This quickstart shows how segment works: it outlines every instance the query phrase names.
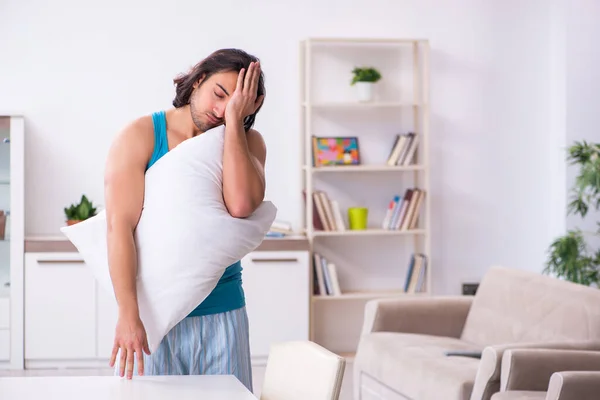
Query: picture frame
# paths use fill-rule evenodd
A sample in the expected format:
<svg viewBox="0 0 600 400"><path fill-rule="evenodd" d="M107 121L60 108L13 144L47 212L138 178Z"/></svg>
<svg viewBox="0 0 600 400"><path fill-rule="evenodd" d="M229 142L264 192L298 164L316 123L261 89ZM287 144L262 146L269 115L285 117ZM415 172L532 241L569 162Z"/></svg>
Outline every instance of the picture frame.
<svg viewBox="0 0 600 400"><path fill-rule="evenodd" d="M361 165L361 161L359 143L358 137L354 136L312 136L313 154L313 166L317 167L330 166L354 166Z"/></svg>

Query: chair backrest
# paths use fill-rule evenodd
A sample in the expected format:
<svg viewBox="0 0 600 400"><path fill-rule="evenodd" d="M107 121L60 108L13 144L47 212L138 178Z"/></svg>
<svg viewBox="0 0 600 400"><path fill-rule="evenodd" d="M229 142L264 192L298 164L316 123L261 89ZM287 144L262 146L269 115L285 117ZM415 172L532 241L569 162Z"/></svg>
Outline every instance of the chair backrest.
<svg viewBox="0 0 600 400"><path fill-rule="evenodd" d="M469 342L484 345L521 342L547 342L582 341L597 340L600 335L600 289L572 283L534 272L502 267L492 267L485 275L477 291L465 324L461 338Z"/></svg>
<svg viewBox="0 0 600 400"><path fill-rule="evenodd" d="M293 341L289 342L276 343L271 346L269 354L260 396L260 400L307 400L338 400L344 373L346 362L344 358L332 352L313 342L307 341Z"/></svg>

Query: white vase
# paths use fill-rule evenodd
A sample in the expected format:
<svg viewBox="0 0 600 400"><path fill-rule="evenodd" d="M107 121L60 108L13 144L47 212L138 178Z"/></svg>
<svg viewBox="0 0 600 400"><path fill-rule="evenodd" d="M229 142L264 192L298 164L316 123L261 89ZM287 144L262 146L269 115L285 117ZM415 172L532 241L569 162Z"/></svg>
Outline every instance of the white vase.
<svg viewBox="0 0 600 400"><path fill-rule="evenodd" d="M374 84L371 82L356 82L355 85L356 87L358 100L361 102L368 102L373 100L373 90Z"/></svg>

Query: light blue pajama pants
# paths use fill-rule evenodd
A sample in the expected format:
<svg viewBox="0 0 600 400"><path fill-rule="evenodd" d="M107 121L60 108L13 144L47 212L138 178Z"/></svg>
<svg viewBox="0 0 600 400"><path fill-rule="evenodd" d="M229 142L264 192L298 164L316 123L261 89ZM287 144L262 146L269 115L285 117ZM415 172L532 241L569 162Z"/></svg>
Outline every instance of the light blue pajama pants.
<svg viewBox="0 0 600 400"><path fill-rule="evenodd" d="M246 307L222 313L185 318L168 333L154 352L150 355L144 354L144 375L193 375L226 374L235 376L252 392L252 376L249 343L249 328ZM119 375L119 367L120 355L118 355L115 365L115 374ZM137 361L133 373L137 376Z"/></svg>

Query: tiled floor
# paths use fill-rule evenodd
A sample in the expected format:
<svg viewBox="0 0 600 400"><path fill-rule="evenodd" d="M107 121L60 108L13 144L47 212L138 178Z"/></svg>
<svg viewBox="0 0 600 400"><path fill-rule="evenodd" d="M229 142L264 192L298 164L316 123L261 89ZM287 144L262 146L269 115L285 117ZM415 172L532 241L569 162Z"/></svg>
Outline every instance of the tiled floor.
<svg viewBox="0 0 600 400"><path fill-rule="evenodd" d="M0 377L5 376L53 376L76 375L82 376L99 375L113 375L113 369L52 369L50 370L28 370L22 371L0 370ZM348 361L344 377L340 399L341 400L352 400L352 363ZM265 367L263 366L257 366L253 368L253 382L254 392L257 397L259 397L264 377Z"/></svg>

